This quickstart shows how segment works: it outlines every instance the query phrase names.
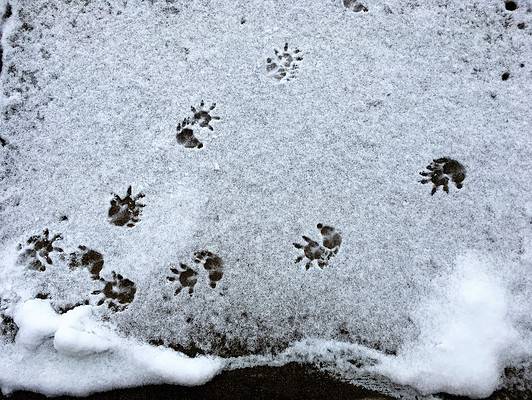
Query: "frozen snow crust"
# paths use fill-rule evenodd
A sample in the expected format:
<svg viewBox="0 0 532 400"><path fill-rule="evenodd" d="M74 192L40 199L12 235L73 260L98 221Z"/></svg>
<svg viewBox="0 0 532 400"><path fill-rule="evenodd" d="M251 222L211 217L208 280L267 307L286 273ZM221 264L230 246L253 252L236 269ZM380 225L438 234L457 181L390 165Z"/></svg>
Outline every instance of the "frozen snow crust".
<svg viewBox="0 0 532 400"><path fill-rule="evenodd" d="M311 362L348 380L407 398L441 391L481 398L502 386L531 390L532 319L531 148L531 3L521 0L511 12L503 1L458 2L438 1L129 1L1 1L0 241L2 249L0 261L0 385L4 391L26 388L49 394L88 392L151 382L201 383L222 369L294 360ZM77 385L66 386L66 375Z"/></svg>

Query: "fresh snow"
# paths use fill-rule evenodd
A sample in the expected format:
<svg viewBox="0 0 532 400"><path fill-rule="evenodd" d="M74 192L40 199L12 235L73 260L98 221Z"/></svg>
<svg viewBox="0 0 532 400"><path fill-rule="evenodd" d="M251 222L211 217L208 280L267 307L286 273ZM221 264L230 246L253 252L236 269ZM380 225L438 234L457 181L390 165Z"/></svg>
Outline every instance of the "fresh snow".
<svg viewBox="0 0 532 400"><path fill-rule="evenodd" d="M433 296L422 303L414 315L414 321L420 329L419 336L414 340L402 345L397 357L385 357L375 370L390 377L395 381L413 386L425 393L445 392L455 394L464 394L480 398L489 396L499 385L502 368L510 363L513 357L531 356L531 350L519 335L509 314L508 302L510 297L503 281L490 271L490 266L473 254L459 258L455 273L444 281L437 282Z"/></svg>
<svg viewBox="0 0 532 400"><path fill-rule="evenodd" d="M532 390L532 199L530 122L532 98L532 3L520 0L516 11L507 11L503 0L482 0L469 2L381 0L125 1L0 0L2 61L0 103L0 381L1 390L31 389L48 394L77 394L156 382L200 384L223 369L294 361L309 362L352 382L409 399L443 391L480 398L499 388ZM442 184L431 197L432 184L419 183L427 166L443 156L460 162L467 172L461 190L452 181L446 194ZM322 267L304 257L318 250Z"/></svg>

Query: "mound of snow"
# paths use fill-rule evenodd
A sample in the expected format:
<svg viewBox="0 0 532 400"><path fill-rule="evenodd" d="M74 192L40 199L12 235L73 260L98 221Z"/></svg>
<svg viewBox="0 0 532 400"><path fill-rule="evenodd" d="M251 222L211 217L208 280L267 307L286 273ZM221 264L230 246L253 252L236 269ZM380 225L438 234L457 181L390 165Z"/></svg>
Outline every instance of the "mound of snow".
<svg viewBox="0 0 532 400"><path fill-rule="evenodd" d="M172 350L139 343L133 340L121 337L109 327L104 326L93 317L93 306L79 306L62 315L55 314L49 300L33 299L20 304L15 310L14 319L19 328L14 345L3 344L4 359L0 369L0 385L4 393L19 389L35 390L52 396L67 393L80 395L111 388L153 383L167 383L191 386L202 384L214 377L221 369L223 364L220 359L209 357L191 358ZM104 352L109 354L98 355Z"/></svg>
<svg viewBox="0 0 532 400"><path fill-rule="evenodd" d="M397 357L384 357L375 370L402 384L410 385L425 393L445 392L476 397L487 397L497 388L503 369L512 357L524 355L525 349L523 343L508 314L509 295L504 283L491 271L489 266L472 253L459 258L456 269L450 279L437 289L433 296L421 305L414 317L414 322L420 330L419 336L413 341L403 345Z"/></svg>

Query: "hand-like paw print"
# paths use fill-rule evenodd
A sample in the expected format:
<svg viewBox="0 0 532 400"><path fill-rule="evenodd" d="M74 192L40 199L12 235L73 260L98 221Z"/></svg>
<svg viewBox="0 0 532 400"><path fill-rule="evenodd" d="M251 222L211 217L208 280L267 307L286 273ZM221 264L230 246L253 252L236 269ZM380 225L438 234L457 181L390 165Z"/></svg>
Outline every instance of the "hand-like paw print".
<svg viewBox="0 0 532 400"><path fill-rule="evenodd" d="M191 127L193 123L191 123L189 118L185 118L182 122L177 125L176 131L176 139L178 143L182 145L186 148L195 148L202 149L203 145L200 140L195 137L193 130Z"/></svg>
<svg viewBox="0 0 532 400"><path fill-rule="evenodd" d="M107 281L101 278L100 280L105 283L103 289L93 291L92 294L101 296L97 303L98 306L106 303L111 310L116 311L122 311L133 301L136 291L136 286L132 281L123 277L123 276L112 271L112 281Z"/></svg>
<svg viewBox="0 0 532 400"><path fill-rule="evenodd" d="M22 265L26 265L30 268L37 271L45 271L47 265L52 265L51 253L56 252L62 253L63 249L54 245L55 241L62 239L61 234L57 234L50 238L49 230L45 229L41 235L36 235L32 236L27 240L25 245L19 244L16 249L19 250L18 263Z"/></svg>
<svg viewBox="0 0 532 400"><path fill-rule="evenodd" d="M425 168L429 171L420 172L420 176L428 177L419 181L423 184L430 183L434 184L430 195L435 194L440 186L442 186L445 192L449 194L449 181L451 180L459 190L463 187L463 182L465 178L465 167L457 161L446 157L434 159L432 163Z"/></svg>
<svg viewBox="0 0 532 400"><path fill-rule="evenodd" d="M97 280L100 279L100 272L102 271L104 263L103 255L95 250L90 249L85 246L79 245L77 252L70 253L69 258L69 267L71 270L79 268L87 268L89 271L93 280Z"/></svg>
<svg viewBox="0 0 532 400"><path fill-rule="evenodd" d="M216 107L216 103L211 104L208 110L205 108L205 104L203 100L201 100L200 104L197 108L193 106L191 108L192 114L193 112L192 123L193 125L197 123L203 128L207 128L212 131L213 127L209 124L213 120L218 120L221 118L218 116L212 116L211 113Z"/></svg>
<svg viewBox="0 0 532 400"><path fill-rule="evenodd" d="M108 212L109 221L114 225L121 226L134 227L140 220L141 208L145 206L137 201L145 196L141 193L140 193L133 197L131 196L132 192L132 187L128 186L126 197L122 198L115 194L111 202L111 206Z"/></svg>
<svg viewBox="0 0 532 400"><path fill-rule="evenodd" d="M369 10L368 9L361 1L357 0L343 0L343 3L346 8L355 12L366 12Z"/></svg>
<svg viewBox="0 0 532 400"><path fill-rule="evenodd" d="M314 261L321 268L328 266L330 261L338 252L342 242L342 236L331 226L324 225L320 223L316 226L320 231L322 238L322 245L306 236L302 236L306 243L307 244L292 243L297 249L302 249L304 254L296 258L295 262L298 263L306 259L307 261L305 265L306 271L313 265Z"/></svg>
<svg viewBox="0 0 532 400"><path fill-rule="evenodd" d="M223 276L223 260L217 255L209 251L202 250L194 253L194 261L197 263L202 264L204 268L208 271L210 286L215 289L217 282L221 280Z"/></svg>
<svg viewBox="0 0 532 400"><path fill-rule="evenodd" d="M168 281L173 282L179 279L180 286L175 289L175 295L179 294L183 288L187 288L190 295L193 293L195 284L196 286L198 273L184 263L180 263L179 269L174 266L170 267L170 271L175 275L173 276L168 276L167 279Z"/></svg>
<svg viewBox="0 0 532 400"><path fill-rule="evenodd" d="M299 64L303 59L301 51L297 48L290 50L287 43L285 43L283 50L274 49L276 59L267 58L266 63L266 69L269 75L280 81L288 81L296 77L297 70L299 69Z"/></svg>

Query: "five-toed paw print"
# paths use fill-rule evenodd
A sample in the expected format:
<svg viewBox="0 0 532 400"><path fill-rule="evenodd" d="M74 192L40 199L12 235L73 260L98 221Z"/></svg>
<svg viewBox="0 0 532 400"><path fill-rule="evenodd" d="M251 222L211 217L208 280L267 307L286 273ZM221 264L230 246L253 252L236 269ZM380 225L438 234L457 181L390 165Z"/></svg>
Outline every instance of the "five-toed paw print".
<svg viewBox="0 0 532 400"><path fill-rule="evenodd" d="M99 299L96 304L99 306L106 303L111 310L116 311L122 311L133 301L136 291L136 286L132 281L112 271L112 281L107 281L102 278L100 280L105 283L103 289L93 291L92 295L99 295Z"/></svg>
<svg viewBox="0 0 532 400"><path fill-rule="evenodd" d="M192 124L198 123L201 128L207 128L212 131L213 127L209 124L213 120L219 120L220 118L219 116L215 116L211 115L211 111L215 109L217 103L212 103L208 110L205 108L205 104L203 100L201 100L200 104L197 108L193 106L191 108L193 115L192 120Z"/></svg>
<svg viewBox="0 0 532 400"><path fill-rule="evenodd" d="M368 9L361 1L357 0L343 0L343 3L346 8L355 12L366 12L369 10Z"/></svg>
<svg viewBox="0 0 532 400"><path fill-rule="evenodd" d="M174 266L170 267L170 271L173 273L173 276L167 276L167 281L174 282L179 279L180 286L177 287L175 291L175 295L179 294L183 288L188 288L189 295L192 295L195 286L197 282L197 277L198 273L184 263L180 263L179 269Z"/></svg>
<svg viewBox="0 0 532 400"><path fill-rule="evenodd" d="M178 143L182 145L186 148L195 148L202 149L203 145L200 140L195 137L193 129L191 128L192 124L189 118L185 118L182 122L177 125L176 132L176 139Z"/></svg>
<svg viewBox="0 0 532 400"><path fill-rule="evenodd" d="M103 255L97 251L88 248L85 246L82 245L78 246L78 250L69 254L69 267L71 270L79 268L87 268L90 273L93 280L97 280L100 279L100 272L102 271L104 263Z"/></svg>
<svg viewBox="0 0 532 400"><path fill-rule="evenodd" d="M141 193L140 193L133 197L131 196L133 187L129 186L125 197L123 198L115 194L111 202L111 206L108 212L109 221L114 225L121 226L134 227L140 220L141 208L146 206L137 201L145 196Z"/></svg>
<svg viewBox="0 0 532 400"><path fill-rule="evenodd" d="M320 223L316 226L320 231L322 238L322 245L306 236L302 236L306 243L305 244L293 243L296 248L303 250L303 254L296 258L295 262L298 263L304 260L307 260L305 267L308 270L313 265L314 261L321 268L328 266L330 261L338 252L342 242L342 236L331 226L324 225Z"/></svg>
<svg viewBox="0 0 532 400"><path fill-rule="evenodd" d="M285 43L283 50L274 49L275 54L275 58L267 58L266 63L267 63L266 68L268 74L279 81L288 81L295 78L297 71L299 68L299 64L303 59L301 51L296 48L292 50L288 48L288 43Z"/></svg>
<svg viewBox="0 0 532 400"><path fill-rule="evenodd" d="M221 280L223 275L223 260L217 255L209 251L203 250L194 253L194 261L202 265L208 272L210 284L211 288L216 288L217 282Z"/></svg>
<svg viewBox="0 0 532 400"><path fill-rule="evenodd" d="M53 264L51 256L51 253L55 252L62 253L63 249L55 246L55 241L62 239L61 234L57 234L51 237L48 229L45 229L41 235L36 235L32 236L27 240L25 245L19 244L16 249L19 250L18 263L27 266L31 269L38 271L45 271L47 266Z"/></svg>
<svg viewBox="0 0 532 400"><path fill-rule="evenodd" d="M442 186L445 192L449 194L449 181L451 180L459 190L463 187L463 182L465 178L465 167L457 161L446 157L434 159L432 163L425 168L429 171L420 172L420 176L428 177L419 181L423 184L430 183L434 184L430 195L434 195L440 186Z"/></svg>

